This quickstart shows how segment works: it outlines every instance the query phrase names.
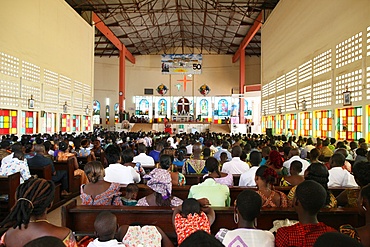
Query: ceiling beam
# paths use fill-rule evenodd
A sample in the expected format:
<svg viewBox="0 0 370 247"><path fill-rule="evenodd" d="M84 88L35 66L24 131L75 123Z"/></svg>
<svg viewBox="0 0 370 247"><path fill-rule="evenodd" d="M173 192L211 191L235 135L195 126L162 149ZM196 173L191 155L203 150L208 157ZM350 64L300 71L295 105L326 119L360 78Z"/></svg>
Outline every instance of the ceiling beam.
<svg viewBox="0 0 370 247"><path fill-rule="evenodd" d="M97 14L93 12L92 15L95 27L110 41L112 42L112 43L118 50L123 51L124 51L125 56L131 63L135 64L135 57L128 51L126 47L104 23L97 15Z"/></svg>
<svg viewBox="0 0 370 247"><path fill-rule="evenodd" d="M239 59L241 55L244 55L245 49L249 43L253 38L257 32L258 32L262 25L262 16L263 12L262 10L254 22L252 26L247 33L245 37L241 43L237 51L234 55L232 59L233 64L234 63ZM244 54L241 54L242 53Z"/></svg>

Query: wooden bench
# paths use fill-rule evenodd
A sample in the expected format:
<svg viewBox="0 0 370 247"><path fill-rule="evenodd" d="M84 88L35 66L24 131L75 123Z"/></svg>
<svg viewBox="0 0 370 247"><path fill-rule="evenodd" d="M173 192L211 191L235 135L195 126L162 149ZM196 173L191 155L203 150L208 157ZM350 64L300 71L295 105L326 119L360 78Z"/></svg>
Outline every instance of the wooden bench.
<svg viewBox="0 0 370 247"><path fill-rule="evenodd" d="M75 199L68 204L62 207L62 226L69 228L78 235L93 235L94 231L94 221L96 217L101 211L108 210L116 215L119 225L138 223L142 225L154 225L158 226L172 239L176 239L176 235L172 223L172 209L167 207L137 207L115 206L87 206L77 205ZM343 208L341 209L322 209L318 216L319 221L323 222L328 225L336 229L343 224L350 224L356 228L365 224L364 218L359 215L357 209L351 208ZM273 226L273 221L276 220L292 219L297 221L298 217L293 208L268 208L262 210L260 215L257 219L257 228L265 230L270 230ZM234 222L234 207L221 207L214 209L216 213L216 219L211 228L212 234L216 234L220 228L234 229L238 226Z"/></svg>
<svg viewBox="0 0 370 247"><path fill-rule="evenodd" d="M68 179L68 184L69 192L72 192L70 198L77 196L80 192L80 176L74 176L74 171L75 169L74 164L74 160L71 158L66 161L68 162L54 162L54 166L56 170L65 170L67 171Z"/></svg>
<svg viewBox="0 0 370 247"><path fill-rule="evenodd" d="M6 201L5 199L0 201L0 220L3 220L7 215L10 211L11 207L12 208L16 201L15 197L16 195L16 190L17 188L20 184L20 174L18 171L17 173L7 176L0 176L0 195L8 195L8 199Z"/></svg>
<svg viewBox="0 0 370 247"><path fill-rule="evenodd" d="M184 200L188 197L189 192L191 185L187 185L183 186L173 186L172 189L172 195ZM236 186L232 186L234 187L229 187L230 191L231 204L233 205L233 203L237 198L237 197L241 191L248 189L257 190L257 187L250 187ZM152 193L154 192L147 186L143 184L138 184L139 190L137 199L138 198L139 199ZM275 186L275 189L281 191L287 195L292 187L288 186ZM333 194L335 196L339 195L342 191L346 189L347 188L341 187L337 187L335 188L331 188L329 189ZM122 187L121 191L124 195L125 191L125 189L126 188Z"/></svg>

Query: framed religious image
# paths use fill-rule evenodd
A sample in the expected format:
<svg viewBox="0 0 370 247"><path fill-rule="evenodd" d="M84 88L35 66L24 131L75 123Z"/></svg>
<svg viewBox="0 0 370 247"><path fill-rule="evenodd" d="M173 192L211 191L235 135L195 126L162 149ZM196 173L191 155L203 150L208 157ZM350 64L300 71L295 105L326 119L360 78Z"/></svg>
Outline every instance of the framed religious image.
<svg viewBox="0 0 370 247"><path fill-rule="evenodd" d="M349 91L345 91L347 92L343 92L343 106L347 106L352 105L351 98L351 92Z"/></svg>
<svg viewBox="0 0 370 247"><path fill-rule="evenodd" d="M31 96L31 99L28 100L28 108L30 109L34 109L34 100Z"/></svg>

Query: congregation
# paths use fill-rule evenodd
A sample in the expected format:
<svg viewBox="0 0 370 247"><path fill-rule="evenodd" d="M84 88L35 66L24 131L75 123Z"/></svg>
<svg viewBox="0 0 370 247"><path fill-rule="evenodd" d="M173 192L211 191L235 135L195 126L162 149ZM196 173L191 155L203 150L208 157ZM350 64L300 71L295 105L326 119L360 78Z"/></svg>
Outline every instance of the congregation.
<svg viewBox="0 0 370 247"><path fill-rule="evenodd" d="M0 146L1 176L7 176L19 172L20 178L15 204L0 224L2 234L0 246L31 246L33 240L47 236L52 236L63 241L65 246L201 246L328 246L333 236L349 246L370 246L369 228L370 214L370 153L365 139L350 142L327 139L278 136L270 136L259 134L240 134L200 133L180 134L133 132L113 132L97 128L92 133L70 134L41 134L17 136L7 135L2 137ZM53 225L47 219L47 212L52 207L57 184L61 185L60 196L67 197L72 194L67 172L53 168L55 161L72 162L75 176L79 182L82 205L129 207L173 207L172 221L177 239L170 238L161 227L154 225L143 225L138 221L128 225L121 225L114 213L104 210L94 219L95 238L88 237L81 239L74 236L73 229ZM365 217L365 226L353 226L341 221L339 230L317 219L322 208L358 207L359 214ZM298 216L298 222L274 222L274 230L259 229L256 223L262 209L275 209L293 208ZM211 229L217 215L215 210L219 207L234 207L235 229L219 228L214 235ZM51 181L33 176L30 171L32 167L41 167L52 165ZM187 198L181 198L174 194L174 189L190 185ZM231 190L236 187L244 188L232 201ZM139 188L142 183L151 192L141 196ZM192 175L200 178L200 183L191 183ZM334 195L334 188L341 188L340 193Z"/></svg>

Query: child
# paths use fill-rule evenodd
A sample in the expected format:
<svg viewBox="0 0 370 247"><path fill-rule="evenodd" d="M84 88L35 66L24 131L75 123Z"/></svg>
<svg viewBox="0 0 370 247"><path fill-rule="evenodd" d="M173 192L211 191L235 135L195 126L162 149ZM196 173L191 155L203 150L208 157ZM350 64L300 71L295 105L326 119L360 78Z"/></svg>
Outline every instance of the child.
<svg viewBox="0 0 370 247"><path fill-rule="evenodd" d="M123 205L128 206L136 206L137 202L137 200L136 200L139 189L137 185L135 184L131 183L127 185L126 189L126 193L124 197L121 197L123 204Z"/></svg>
<svg viewBox="0 0 370 247"><path fill-rule="evenodd" d="M88 244L88 247L93 247L108 246L112 247L117 246L124 246L123 244L119 242L115 239L115 235L118 227L117 223L117 219L115 215L107 211L102 211L96 218L94 223L95 233L97 237L96 239Z"/></svg>
<svg viewBox="0 0 370 247"><path fill-rule="evenodd" d="M193 198L189 198L183 201L182 206L176 207L174 210L172 220L174 225L178 240L179 245L189 236L194 232L198 230L203 230L210 234L210 227L215 219L215 214L214 210L210 207L208 199L204 198L197 200Z"/></svg>

